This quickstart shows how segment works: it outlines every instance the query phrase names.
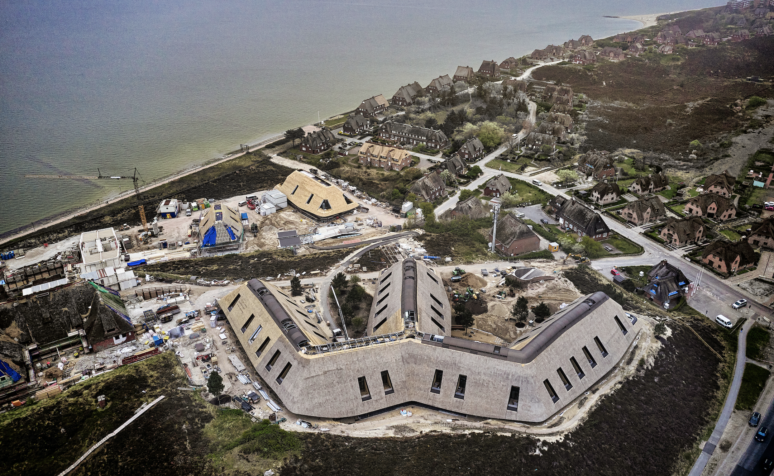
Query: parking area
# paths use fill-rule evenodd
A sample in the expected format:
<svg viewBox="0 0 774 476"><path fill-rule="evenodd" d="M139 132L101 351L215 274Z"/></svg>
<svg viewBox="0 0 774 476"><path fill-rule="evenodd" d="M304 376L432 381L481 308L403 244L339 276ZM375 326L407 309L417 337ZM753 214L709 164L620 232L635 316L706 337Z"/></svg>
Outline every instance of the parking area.
<svg viewBox="0 0 774 476"><path fill-rule="evenodd" d="M511 209L509 210L515 213L520 212L524 214L526 218L531 220L537 223L541 223L541 220L546 220L550 224L557 224L558 222L552 217L546 214L542 209L541 205L532 205L527 207Z"/></svg>

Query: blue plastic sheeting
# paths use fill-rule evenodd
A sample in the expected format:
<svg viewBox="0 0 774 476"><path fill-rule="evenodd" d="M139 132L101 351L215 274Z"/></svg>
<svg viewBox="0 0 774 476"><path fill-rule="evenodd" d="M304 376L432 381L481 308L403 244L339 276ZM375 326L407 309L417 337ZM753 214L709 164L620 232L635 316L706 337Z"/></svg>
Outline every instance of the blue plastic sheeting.
<svg viewBox="0 0 774 476"><path fill-rule="evenodd" d="M228 233L230 237L231 241L236 241L236 236L232 230L230 226L226 226L226 230Z"/></svg>
<svg viewBox="0 0 774 476"><path fill-rule="evenodd" d="M217 232L215 228L216 227L212 227L205 233L202 244L203 247L212 246L216 245Z"/></svg>
<svg viewBox="0 0 774 476"><path fill-rule="evenodd" d="M140 259L142 260L139 260L127 263L128 268L129 267L132 267L141 265L146 264L146 260L144 259Z"/></svg>
<svg viewBox="0 0 774 476"><path fill-rule="evenodd" d="M243 221L244 220L248 219L248 214L246 212L242 212L244 213L241 213L241 217Z"/></svg>
<svg viewBox="0 0 774 476"><path fill-rule="evenodd" d="M9 376L14 383L18 382L21 378L19 374L4 361L0 360L0 375L5 374Z"/></svg>

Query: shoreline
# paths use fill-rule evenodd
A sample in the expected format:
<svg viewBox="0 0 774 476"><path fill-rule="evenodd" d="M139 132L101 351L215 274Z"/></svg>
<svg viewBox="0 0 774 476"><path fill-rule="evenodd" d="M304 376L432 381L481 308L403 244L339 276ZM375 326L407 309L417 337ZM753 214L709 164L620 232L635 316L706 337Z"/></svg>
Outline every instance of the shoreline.
<svg viewBox="0 0 774 476"><path fill-rule="evenodd" d="M76 217L82 214L97 210L109 204L126 198L134 194L134 190L130 189L108 197L96 203L86 204L74 210L64 211L54 215L31 221L29 225L26 225L0 233L0 246L15 239L22 238L32 232L53 226ZM206 160L199 165L185 168L164 177L160 177L155 181L140 188L140 192L145 191L208 168L242 156L244 153L237 149L220 157L216 157ZM675 12L627 16L605 16L610 18L639 21L643 25L634 31L656 25L658 16L673 13L681 13ZM277 134L251 144L247 142L249 153L257 150L283 137L282 133ZM321 120L323 123L327 120L346 114L346 112L332 115ZM304 128L315 124L306 124L298 127Z"/></svg>

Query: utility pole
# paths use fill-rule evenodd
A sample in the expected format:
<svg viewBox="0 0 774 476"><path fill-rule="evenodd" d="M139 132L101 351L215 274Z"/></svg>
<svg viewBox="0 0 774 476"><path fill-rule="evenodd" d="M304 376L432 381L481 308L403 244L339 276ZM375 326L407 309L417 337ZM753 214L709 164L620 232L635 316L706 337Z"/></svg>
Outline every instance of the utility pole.
<svg viewBox="0 0 774 476"><path fill-rule="evenodd" d="M334 287L331 284L330 288L334 296L334 298L336 302L342 326L345 336L346 340L349 340L348 334L342 311L336 295Z"/></svg>
<svg viewBox="0 0 774 476"><path fill-rule="evenodd" d="M499 198L495 198L490 201L490 205L493 207L494 221L492 235L492 241L490 245L490 251L494 253L496 248L496 232L498 216L501 204L501 200Z"/></svg>

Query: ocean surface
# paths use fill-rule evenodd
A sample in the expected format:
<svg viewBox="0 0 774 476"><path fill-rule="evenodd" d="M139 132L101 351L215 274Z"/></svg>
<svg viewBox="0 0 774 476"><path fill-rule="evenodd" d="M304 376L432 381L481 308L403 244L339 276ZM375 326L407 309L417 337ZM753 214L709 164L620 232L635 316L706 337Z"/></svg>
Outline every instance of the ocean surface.
<svg viewBox="0 0 774 476"><path fill-rule="evenodd" d="M603 16L673 12L719 5L721 0L542 1L376 0L327 1L315 0L264 1L260 0L81 0L73 3L50 0L3 0L0 4L0 233L71 208L101 200L131 188L131 181L99 182L24 178L25 174L85 174L131 175L135 166L146 183L234 150L241 143L253 143L288 129L355 108L362 99L381 93L389 99L399 86L418 80L423 86L436 76L453 73L458 64L478 68L483 59L503 60L589 33L595 39L638 28L639 22Z"/></svg>

